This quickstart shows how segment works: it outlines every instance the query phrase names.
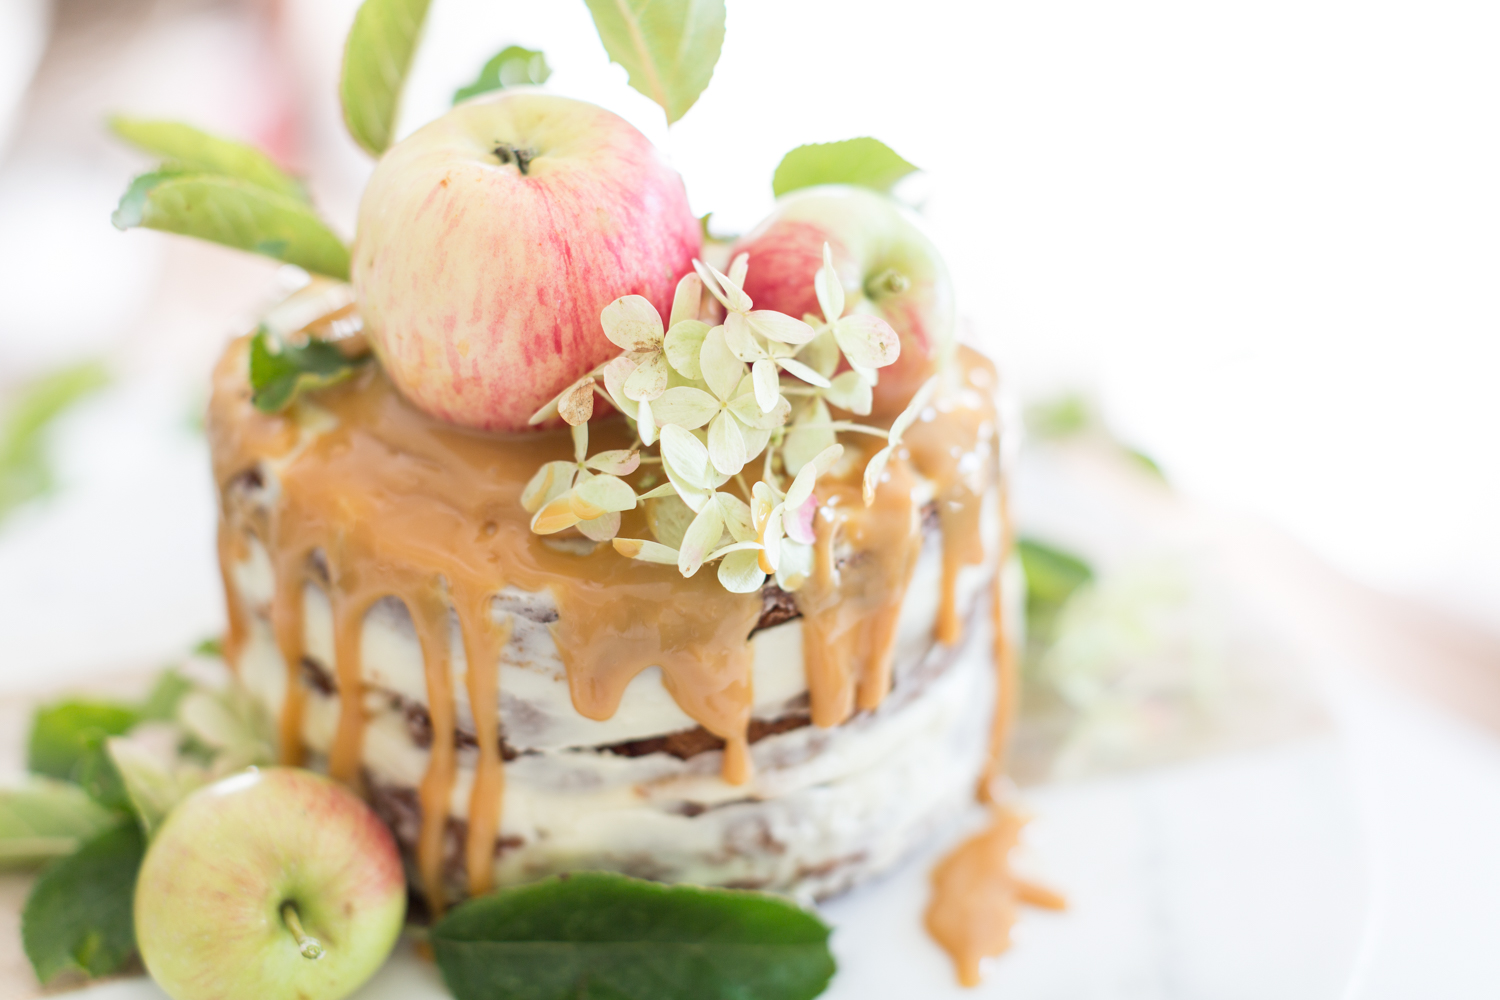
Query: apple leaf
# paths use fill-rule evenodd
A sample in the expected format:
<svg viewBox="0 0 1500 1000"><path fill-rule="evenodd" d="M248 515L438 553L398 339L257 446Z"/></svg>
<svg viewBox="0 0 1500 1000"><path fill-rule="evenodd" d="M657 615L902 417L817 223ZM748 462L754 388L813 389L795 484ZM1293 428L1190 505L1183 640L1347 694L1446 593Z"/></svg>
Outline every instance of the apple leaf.
<svg viewBox="0 0 1500 1000"><path fill-rule="evenodd" d="M868 136L840 141L799 146L784 156L773 175L773 191L777 198L793 190L817 185L838 183L862 186L886 193L902 178L919 169L880 141Z"/></svg>
<svg viewBox="0 0 1500 1000"><path fill-rule="evenodd" d="M508 46L487 62L474 82L456 91L452 103L456 104L480 94L508 87L544 84L552 73L542 52L518 46Z"/></svg>
<svg viewBox="0 0 1500 1000"><path fill-rule="evenodd" d="M46 861L73 853L82 842L118 822L119 816L95 803L83 790L72 784L36 778L24 788L0 790L0 870L34 867Z"/></svg>
<svg viewBox="0 0 1500 1000"><path fill-rule="evenodd" d="M357 12L345 45L340 84L340 96L347 128L357 143L373 156L380 156L393 142L403 84L410 67L429 5L429 0L364 0Z"/></svg>
<svg viewBox="0 0 1500 1000"><path fill-rule="evenodd" d="M191 681L173 669L166 669L160 674L146 698L139 706L138 716L141 721L170 721L176 717L178 705L181 701L194 687Z"/></svg>
<svg viewBox="0 0 1500 1000"><path fill-rule="evenodd" d="M286 409L301 392L325 387L337 383L352 374L366 359L348 359L335 345L311 339L306 345L283 344L279 351L273 351L268 335L262 330L253 337L250 346L249 370L254 405L263 412L274 413Z"/></svg>
<svg viewBox="0 0 1500 1000"><path fill-rule="evenodd" d="M725 0L586 0L601 40L612 61L626 68L630 85L665 109L669 125L677 121L690 109L708 85L720 55L725 31Z"/></svg>
<svg viewBox="0 0 1500 1000"><path fill-rule="evenodd" d="M347 281L350 251L303 200L278 193L236 177L186 172L172 166L137 177L123 195L111 221L121 230L141 226L162 231L192 236L292 263L314 272Z"/></svg>
<svg viewBox="0 0 1500 1000"><path fill-rule="evenodd" d="M115 812L129 814L134 812L134 806L124 780L109 751L110 737L96 732L89 735L86 748L74 768L73 781L95 802L105 808Z"/></svg>
<svg viewBox="0 0 1500 1000"><path fill-rule="evenodd" d="M116 116L110 118L110 127L118 136L143 150L161 156L174 168L184 172L213 174L237 178L271 191L304 201L308 199L305 190L299 182L282 171L269 156L249 145L215 136L183 123L145 120Z"/></svg>
<svg viewBox="0 0 1500 1000"><path fill-rule="evenodd" d="M460 904L431 929L430 940L446 984L458 1000L805 1000L823 993L836 968L827 946L829 928L814 915L785 900L760 893L659 884L596 871L564 876L501 891Z"/></svg>
<svg viewBox="0 0 1500 1000"><path fill-rule="evenodd" d="M65 781L75 781L80 764L96 744L106 737L123 734L141 720L136 708L116 703L81 700L68 700L39 709L35 714L28 746L28 768L32 773Z"/></svg>
<svg viewBox="0 0 1500 1000"><path fill-rule="evenodd" d="M133 897L136 878L145 849L144 837L134 822L122 823L87 841L76 852L53 863L38 878L23 909L21 924L23 947L40 981L45 983L61 972L74 967L94 978L117 970L134 952Z"/></svg>
<svg viewBox="0 0 1500 1000"><path fill-rule="evenodd" d="M45 432L55 419L75 403L107 384L110 378L103 365L97 362L87 362L47 374L20 387L0 429L0 518L18 504L46 494L53 488L53 475L45 452Z"/></svg>
<svg viewBox="0 0 1500 1000"><path fill-rule="evenodd" d="M1079 557L1033 538L1022 538L1016 543L1027 585L1026 611L1028 635L1046 642L1053 638L1058 614L1076 590L1093 579L1094 573L1089 564Z"/></svg>

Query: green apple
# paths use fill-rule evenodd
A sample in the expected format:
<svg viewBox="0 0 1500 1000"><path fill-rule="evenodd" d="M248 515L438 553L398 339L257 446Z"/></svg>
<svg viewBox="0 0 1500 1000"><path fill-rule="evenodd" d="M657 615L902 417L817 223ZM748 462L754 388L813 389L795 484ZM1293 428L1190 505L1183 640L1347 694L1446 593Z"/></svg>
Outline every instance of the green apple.
<svg viewBox="0 0 1500 1000"><path fill-rule="evenodd" d="M381 966L402 930L406 900L404 871L391 833L358 797L325 777L298 768L250 769L199 790L175 808L150 844L139 873L134 904L137 944L148 971L174 1000L338 1000L353 991Z"/></svg>
<svg viewBox="0 0 1500 1000"><path fill-rule="evenodd" d="M690 209L682 180L645 136L618 115L584 102L523 88L507 89L463 102L384 153L361 199L351 273L367 335L391 380L413 404L440 419L487 430L527 431L529 416L585 372L619 352L603 333L599 313L621 295L641 294L667 316L679 277L690 271L701 244L701 226Z"/></svg>
<svg viewBox="0 0 1500 1000"><path fill-rule="evenodd" d="M900 412L939 362L954 333L954 297L951 279L941 256L910 213L891 198L868 189L844 185L824 185L791 192L777 201L772 213L734 246L732 254L749 253L749 268L743 288L757 307L776 310L797 317L820 313L814 288L814 276L823 263L823 245L828 243L845 291L847 312L872 312L886 320L900 337L900 355L894 364L880 370L874 393L874 413L890 416Z"/></svg>

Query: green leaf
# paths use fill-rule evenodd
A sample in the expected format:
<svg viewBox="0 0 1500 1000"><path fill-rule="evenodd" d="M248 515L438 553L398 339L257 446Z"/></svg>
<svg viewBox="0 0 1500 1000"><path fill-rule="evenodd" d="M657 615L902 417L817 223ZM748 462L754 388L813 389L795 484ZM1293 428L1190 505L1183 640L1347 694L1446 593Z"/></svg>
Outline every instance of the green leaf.
<svg viewBox="0 0 1500 1000"><path fill-rule="evenodd" d="M118 822L119 816L98 805L78 787L68 783L37 779L24 788L0 790L0 870L33 867L43 862L73 853L82 842Z"/></svg>
<svg viewBox="0 0 1500 1000"><path fill-rule="evenodd" d="M664 108L669 124L676 122L690 109L708 85L721 52L725 28L725 0L586 0L601 40L612 61L625 67L631 86Z"/></svg>
<svg viewBox="0 0 1500 1000"><path fill-rule="evenodd" d="M300 393L332 385L349 376L365 359L352 360L344 356L334 345L312 339L304 346L284 344L278 353L272 351L269 338L262 329L253 337L250 346L250 377L254 406L266 413L283 411Z"/></svg>
<svg viewBox="0 0 1500 1000"><path fill-rule="evenodd" d="M46 456L45 431L60 415L76 403L107 384L110 378L105 367L97 360L65 368L43 376L22 386L17 393L0 428L0 518L23 502L48 493L53 487L53 475Z"/></svg>
<svg viewBox="0 0 1500 1000"><path fill-rule="evenodd" d="M193 683L172 668L163 671L138 709L138 713L140 721L172 721L176 716L178 704L187 693L193 690Z"/></svg>
<svg viewBox="0 0 1500 1000"><path fill-rule="evenodd" d="M97 804L116 813L135 813L134 805L123 778L115 764L109 750L110 738L96 731L90 734L86 748L74 768L73 781Z"/></svg>
<svg viewBox="0 0 1500 1000"><path fill-rule="evenodd" d="M899 180L918 169L880 141L868 136L840 141L799 146L784 156L773 175L773 190L777 198L791 191L816 185L840 183L861 186L888 193Z"/></svg>
<svg viewBox="0 0 1500 1000"><path fill-rule="evenodd" d="M356 142L373 156L380 156L393 142L402 88L416 49L430 0L364 0L357 12L345 45L340 85L340 96L347 128Z"/></svg>
<svg viewBox="0 0 1500 1000"><path fill-rule="evenodd" d="M458 1000L808 1000L824 991L836 968L827 946L829 929L815 916L780 898L752 892L663 885L606 873L581 873L505 890L461 904L432 928L430 939L445 982Z"/></svg>
<svg viewBox="0 0 1500 1000"><path fill-rule="evenodd" d="M236 178L277 193L307 201L306 191L300 183L288 175L266 154L249 145L215 136L183 123L164 121L152 121L115 116L110 119L110 127L118 136L145 151L161 156L175 169L184 173L204 173Z"/></svg>
<svg viewBox="0 0 1500 1000"><path fill-rule="evenodd" d="M134 952L133 895L137 873L145 850L145 841L139 828L133 822L121 824L86 842L78 851L52 864L36 881L22 913L22 943L39 979L44 983L63 971L74 967L95 978L117 970Z"/></svg>
<svg viewBox="0 0 1500 1000"><path fill-rule="evenodd" d="M223 658L222 640L216 636L203 639L193 648L194 655L206 657Z"/></svg>
<svg viewBox="0 0 1500 1000"><path fill-rule="evenodd" d="M209 770L177 749L161 746L159 742L126 737L116 737L108 740L108 752L112 767L121 780L130 809L148 838L152 836L174 807L191 793L209 782L211 775Z"/></svg>
<svg viewBox="0 0 1500 1000"><path fill-rule="evenodd" d="M136 178L128 188L111 220L121 230L138 226L195 237L278 259L321 274L347 281L349 269L349 250L305 202L230 176L184 172L170 167Z"/></svg>
<svg viewBox="0 0 1500 1000"><path fill-rule="evenodd" d="M141 719L136 709L119 703L83 700L68 700L38 709L35 713L28 748L28 768L32 773L67 781L75 780L79 765L105 737L124 734Z"/></svg>
<svg viewBox="0 0 1500 1000"><path fill-rule="evenodd" d="M1074 393L1068 393L1029 406L1025 413L1025 427L1037 440L1061 440L1083 433L1095 425L1096 419L1093 408L1084 396Z"/></svg>
<svg viewBox="0 0 1500 1000"><path fill-rule="evenodd" d="M1078 588L1094 579L1093 569L1080 557L1031 538L1020 538L1016 544L1027 582L1027 632L1042 642L1050 641L1058 612Z"/></svg>
<svg viewBox="0 0 1500 1000"><path fill-rule="evenodd" d="M456 104L480 94L508 87L544 84L552 73L542 52L518 46L508 46L487 62L474 82L456 91L452 103Z"/></svg>

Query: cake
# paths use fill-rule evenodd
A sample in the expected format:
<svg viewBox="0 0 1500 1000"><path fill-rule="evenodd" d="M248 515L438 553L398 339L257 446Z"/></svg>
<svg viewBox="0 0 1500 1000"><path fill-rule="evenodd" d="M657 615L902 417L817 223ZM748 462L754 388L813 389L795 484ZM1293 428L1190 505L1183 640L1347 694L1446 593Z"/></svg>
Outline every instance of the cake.
<svg viewBox="0 0 1500 1000"><path fill-rule="evenodd" d="M226 653L242 681L280 720L280 756L360 786L397 835L417 885L433 909L486 889L580 868L826 898L892 866L971 801L986 763L995 702L993 619L1003 595L1002 438L993 365L972 350L957 349L866 506L859 479L874 449L855 440L819 483L812 573L795 593L769 579L753 593L730 593L712 576L633 560L576 532L536 535L521 496L540 465L572 456L568 429L497 435L425 416L399 393L376 363L273 414L252 405L248 337L230 343L216 370L208 425L221 507L219 554L230 614ZM282 308L324 331L357 315L347 298L316 285ZM630 444L624 419L593 420L594 439L612 448ZM622 535L649 537L652 501L626 514Z"/></svg>
<svg viewBox="0 0 1500 1000"><path fill-rule="evenodd" d="M1015 702L1015 643L1023 592L1007 517L1007 474L1019 431L991 361L957 341L954 289L940 252L890 188L916 167L871 137L796 148L776 168L772 212L738 240L712 238L678 174L640 130L606 108L525 85L547 79L542 54L511 46L442 114L396 143L396 111L425 4L408 19L367 1L349 36L340 93L352 138L376 158L349 245L319 219L303 185L258 151L175 123L118 121L118 132L166 161L130 184L114 222L203 237L282 260L301 285L221 354L206 420L219 505L218 553L228 615L222 650L235 675L230 690L275 718L278 762L328 774L296 778L365 802L436 941L472 916L582 880L682 906L699 892L640 881L717 887L712 898L807 924L818 951L807 989L823 989L834 969L825 926L776 894L813 904L882 874L935 839L949 839L978 800L992 821L936 865L925 924L967 985L979 981L979 959L1005 950L1017 903L1060 906L1060 897L1013 877L1007 859L1024 821L1007 806L1004 749ZM723 33L723 7L712 3L651 15L591 4L605 49L674 122L706 87ZM667 51L680 61L642 67Z"/></svg>

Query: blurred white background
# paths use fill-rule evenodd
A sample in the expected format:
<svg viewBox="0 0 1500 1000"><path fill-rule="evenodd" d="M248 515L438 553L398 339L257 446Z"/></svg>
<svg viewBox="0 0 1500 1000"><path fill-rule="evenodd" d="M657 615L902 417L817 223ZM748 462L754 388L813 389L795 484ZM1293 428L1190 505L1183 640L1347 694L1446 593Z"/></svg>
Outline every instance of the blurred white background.
<svg viewBox="0 0 1500 1000"><path fill-rule="evenodd" d="M554 71L549 87L617 110L666 148L685 178L693 205L722 234L748 229L771 205L770 175L783 153L799 144L873 134L925 170L903 186L948 257L975 340L997 355L1027 398L1078 388L1096 394L1118 435L1155 458L1190 500L1273 524L1348 576L1500 636L1500 5L1450 0L1040 3L730 0L727 41L711 88L673 130L607 59L580 0L436 0L409 88L402 129L426 122L506 43L543 49ZM342 131L335 93L339 51L357 0L0 0L0 402L33 377L72 361L102 357L117 376L111 387L62 419L51 442L61 488L0 521L0 688L38 689L114 664L151 665L215 629L223 618L212 546L214 510L204 442L194 425L214 355L272 293L273 264L149 231L115 232L108 216L131 174L149 165L105 136L106 112L173 117L259 143L306 176L323 209L347 236L368 162ZM1360 693L1341 710L1361 754L1364 809L1388 818L1372 849L1397 866L1379 875L1357 995L1409 997L1440 962L1454 973L1443 996L1467 995L1494 940L1462 936L1500 927L1493 834L1500 832L1500 743L1447 717L1397 720L1399 699Z"/></svg>
<svg viewBox="0 0 1500 1000"><path fill-rule="evenodd" d="M750 227L771 205L770 176L782 153L800 143L875 134L926 170L902 191L919 202L957 277L963 310L1028 396L1078 386L1096 392L1118 433L1156 458L1179 488L1221 506L1269 518L1343 570L1380 588L1416 596L1500 629L1500 238L1500 60L1500 8L1484 3L1059 3L1024 5L935 0L922 4L817 0L730 1L727 40L711 89L673 130L606 57L580 1L436 0L404 110L405 131L436 115L490 54L512 41L543 49L554 69L551 87L616 109L666 147L685 176L694 207L725 233ZM107 140L98 124L106 109L175 117L262 142L310 176L326 212L348 233L366 162L340 129L334 90L340 46L355 0L67 0L54 5L58 31L27 104L20 86L46 6L36 0L6 0L0 123L16 115L0 180L0 388L75 355L110 353L127 369L156 348L180 359L184 408L235 313L253 303L265 284L249 275L168 348L142 322L173 278L219 254L147 232L115 233L106 216L137 160ZM254 272L256 264L215 260L219 271Z"/></svg>

